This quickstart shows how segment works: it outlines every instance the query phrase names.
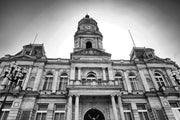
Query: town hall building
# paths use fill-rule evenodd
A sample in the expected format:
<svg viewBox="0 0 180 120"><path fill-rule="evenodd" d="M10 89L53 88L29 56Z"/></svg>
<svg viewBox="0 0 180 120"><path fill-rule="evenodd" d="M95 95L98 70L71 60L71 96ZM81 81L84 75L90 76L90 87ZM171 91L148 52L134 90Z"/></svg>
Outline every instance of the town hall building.
<svg viewBox="0 0 180 120"><path fill-rule="evenodd" d="M78 22L77 30L74 36L74 47L69 59L57 58L48 58L45 54L45 50L43 44L32 44L24 45L21 51L20 51L14 55L6 55L0 59L0 102L4 104L0 114L0 120L180 120L180 84L172 77L172 71L180 69L179 67L175 62L168 58L161 58L156 55L154 49L142 47L133 47L130 56L130 60L115 60L111 59L111 54L106 51L103 47L103 36L99 29L96 21L88 15L87 15ZM24 79L19 79L12 84L8 94L7 91L10 86L10 80L6 77L2 77L12 64L15 64L24 69L26 69L26 74Z"/></svg>

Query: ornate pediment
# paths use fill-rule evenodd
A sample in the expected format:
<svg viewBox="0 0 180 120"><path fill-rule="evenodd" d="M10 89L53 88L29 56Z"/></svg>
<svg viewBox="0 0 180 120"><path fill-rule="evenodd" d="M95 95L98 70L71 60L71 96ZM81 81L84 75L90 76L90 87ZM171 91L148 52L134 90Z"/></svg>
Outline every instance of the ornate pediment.
<svg viewBox="0 0 180 120"><path fill-rule="evenodd" d="M85 49L71 53L74 55L83 55L88 56L86 55L91 56L111 56L111 54L105 52L92 48L88 49Z"/></svg>
<svg viewBox="0 0 180 120"><path fill-rule="evenodd" d="M148 59L146 60L147 62L156 63L162 63L166 62L166 60L158 57L153 57L155 58Z"/></svg>

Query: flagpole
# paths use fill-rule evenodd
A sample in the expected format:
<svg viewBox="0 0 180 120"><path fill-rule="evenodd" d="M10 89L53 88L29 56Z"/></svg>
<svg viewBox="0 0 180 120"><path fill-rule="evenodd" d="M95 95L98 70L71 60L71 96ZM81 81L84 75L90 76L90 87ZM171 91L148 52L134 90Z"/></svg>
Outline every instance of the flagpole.
<svg viewBox="0 0 180 120"><path fill-rule="evenodd" d="M133 42L133 46L136 47L134 40L130 31L130 30L127 31L129 32L132 42Z"/></svg>

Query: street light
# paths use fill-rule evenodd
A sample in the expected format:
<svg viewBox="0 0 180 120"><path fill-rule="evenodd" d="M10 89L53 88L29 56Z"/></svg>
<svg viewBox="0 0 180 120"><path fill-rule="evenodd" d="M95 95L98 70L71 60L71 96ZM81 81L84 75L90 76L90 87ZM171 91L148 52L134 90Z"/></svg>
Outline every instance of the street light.
<svg viewBox="0 0 180 120"><path fill-rule="evenodd" d="M7 78L8 79L10 83L9 82L9 87L6 93L5 92L5 97L0 107L0 114L2 111L2 107L3 109L4 103L5 103L10 90L13 85L14 82L16 86L16 83L17 85L18 80L24 79L25 76L27 72L26 73L26 69L23 68L18 66L14 63L15 64L10 65L5 71L4 76L3 74L3 78Z"/></svg>
<svg viewBox="0 0 180 120"><path fill-rule="evenodd" d="M176 70L172 71L172 76L179 85L180 85L180 69L178 70Z"/></svg>

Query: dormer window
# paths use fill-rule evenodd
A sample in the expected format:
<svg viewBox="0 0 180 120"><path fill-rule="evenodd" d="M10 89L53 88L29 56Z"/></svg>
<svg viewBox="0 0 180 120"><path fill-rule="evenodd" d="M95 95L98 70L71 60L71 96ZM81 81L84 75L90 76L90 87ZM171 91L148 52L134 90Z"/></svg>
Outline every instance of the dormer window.
<svg viewBox="0 0 180 120"><path fill-rule="evenodd" d="M30 55L30 51L25 51L26 56L27 55Z"/></svg>
<svg viewBox="0 0 180 120"><path fill-rule="evenodd" d="M86 45L86 49L92 48L92 43L91 42L87 42Z"/></svg>

